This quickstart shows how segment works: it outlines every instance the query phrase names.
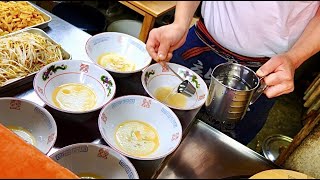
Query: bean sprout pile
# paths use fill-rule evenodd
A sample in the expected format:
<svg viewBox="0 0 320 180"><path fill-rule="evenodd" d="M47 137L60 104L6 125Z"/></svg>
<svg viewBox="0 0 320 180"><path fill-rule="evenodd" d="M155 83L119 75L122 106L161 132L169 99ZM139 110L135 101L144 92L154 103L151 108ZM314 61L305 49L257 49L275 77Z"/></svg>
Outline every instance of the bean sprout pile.
<svg viewBox="0 0 320 180"><path fill-rule="evenodd" d="M60 45L56 45L48 40L48 39L40 35L27 32L23 32L9 37L0 38L0 87L16 79L20 78L25 77L39 70L44 66L52 62L63 59L62 50Z"/></svg>

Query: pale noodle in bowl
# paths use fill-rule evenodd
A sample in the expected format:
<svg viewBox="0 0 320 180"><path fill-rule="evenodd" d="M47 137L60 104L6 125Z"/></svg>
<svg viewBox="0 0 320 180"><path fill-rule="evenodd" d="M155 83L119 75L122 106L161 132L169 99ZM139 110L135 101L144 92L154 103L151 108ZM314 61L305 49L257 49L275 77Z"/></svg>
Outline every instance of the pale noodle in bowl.
<svg viewBox="0 0 320 180"><path fill-rule="evenodd" d="M122 96L112 100L112 101L102 108L98 120L98 126L102 137L108 145L119 152L123 155L138 160L154 160L163 158L172 153L177 148L181 141L182 137L182 127L180 121L174 112L168 107L156 100L145 96L133 95L129 95L127 96Z"/></svg>
<svg viewBox="0 0 320 180"><path fill-rule="evenodd" d="M115 53L109 52L111 53L105 53L100 56L98 60L98 64L106 68L111 69L122 72L130 71L134 71L136 66L134 62L130 61L129 61L124 57Z"/></svg>
<svg viewBox="0 0 320 180"><path fill-rule="evenodd" d="M120 77L125 77L131 74L141 71L145 68L150 64L152 59L148 53L146 49L146 44L140 40L134 37L127 34L116 32L104 32L95 35L89 38L85 46L87 55L93 62L102 67L115 76Z"/></svg>
<svg viewBox="0 0 320 180"><path fill-rule="evenodd" d="M116 91L116 85L112 76L104 69L91 62L83 60L76 60L71 60L57 61L49 64L40 69L34 78L33 85L35 92L44 103L55 110L66 115L72 115L87 114L99 110L106 104L113 99ZM76 121L82 121L82 118L76 118Z"/></svg>

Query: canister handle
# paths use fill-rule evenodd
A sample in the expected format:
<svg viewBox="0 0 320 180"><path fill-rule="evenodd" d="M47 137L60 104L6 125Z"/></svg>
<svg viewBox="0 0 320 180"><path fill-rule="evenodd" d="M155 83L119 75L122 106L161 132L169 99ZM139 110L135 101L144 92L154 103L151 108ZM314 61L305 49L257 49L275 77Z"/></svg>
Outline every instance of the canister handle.
<svg viewBox="0 0 320 180"><path fill-rule="evenodd" d="M266 85L264 81L263 82L264 77L260 77L262 78L259 78L259 86L254 93L251 99L250 104L250 105L254 103L260 96L268 86Z"/></svg>

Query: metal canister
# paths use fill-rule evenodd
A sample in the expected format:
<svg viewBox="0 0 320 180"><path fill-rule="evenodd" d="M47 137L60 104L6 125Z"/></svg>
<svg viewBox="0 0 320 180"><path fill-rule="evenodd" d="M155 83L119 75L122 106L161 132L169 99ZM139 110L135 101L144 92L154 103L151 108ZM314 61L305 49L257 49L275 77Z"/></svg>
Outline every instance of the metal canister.
<svg viewBox="0 0 320 180"><path fill-rule="evenodd" d="M228 62L219 65L214 68L211 75L211 80L208 97L205 104L208 113L214 117L215 119L223 122L228 121L237 122L243 118L247 110L249 105L255 102L264 90L266 86L261 79L257 76L255 72L249 68L240 64Z"/></svg>

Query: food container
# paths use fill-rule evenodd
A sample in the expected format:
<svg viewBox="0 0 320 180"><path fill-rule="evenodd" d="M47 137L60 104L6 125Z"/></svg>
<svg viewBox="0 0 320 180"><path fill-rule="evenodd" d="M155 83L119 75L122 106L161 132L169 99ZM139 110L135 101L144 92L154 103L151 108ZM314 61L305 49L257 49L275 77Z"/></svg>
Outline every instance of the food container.
<svg viewBox="0 0 320 180"><path fill-rule="evenodd" d="M152 59L148 53L146 49L146 44L140 40L130 35L124 33L114 32L104 32L95 35L88 39L85 46L86 52L91 61L102 67L109 72L113 77L117 77L122 78L141 71L147 67L151 63ZM101 55L108 53L113 53L111 58L103 58L106 60L105 67L99 63L101 56ZM126 64L135 68L129 69L123 69L125 70L116 69L111 66L107 67L107 65L111 65L112 63L114 67L121 65L124 67Z"/></svg>
<svg viewBox="0 0 320 180"><path fill-rule="evenodd" d="M23 31L30 28L36 28L34 27L40 28L42 29L47 27L49 23L50 21L51 23L52 18L51 16L43 11L37 6L32 3L27 1L28 5L29 4L38 11L39 11L45 21L41 23L31 26L29 26L20 30L14 32L1 36L0 37L0 38L8 36L15 33Z"/></svg>
<svg viewBox="0 0 320 180"><path fill-rule="evenodd" d="M155 160L163 158L173 153L180 143L182 139L182 127L179 119L171 109L158 101L145 96L136 95L120 96L113 100L102 108L98 120L98 126L102 137L109 146L125 156L137 160Z"/></svg>
<svg viewBox="0 0 320 180"><path fill-rule="evenodd" d="M44 154L48 153L54 145L57 137L57 126L54 117L46 109L39 105L31 101L13 97L7 97L3 98L0 98L0 111L1 117L0 124L4 126L12 131L29 144L33 145L36 148Z"/></svg>
<svg viewBox="0 0 320 180"><path fill-rule="evenodd" d="M281 153L281 151L288 147L292 141L293 139L287 136L285 136L280 134L277 134L269 136L264 140L263 144L263 148L262 146L264 156L271 161L274 162L278 157Z"/></svg>
<svg viewBox="0 0 320 180"><path fill-rule="evenodd" d="M32 82L34 77L37 72L33 72L27 76L9 80L6 84L0 87L0 93L5 96L5 92L12 90L12 89L25 84ZM52 43L57 45L59 43L55 42L52 38L50 38L48 34L47 34L42 30L38 28L27 28L29 29L25 29L22 31L17 31L13 33L12 33L8 36L1 36L0 39L3 38L16 35L25 32L27 32L35 34L40 35L48 39ZM70 54L65 50L64 50L62 46L61 48L63 59L64 60L71 60L71 54Z"/></svg>

